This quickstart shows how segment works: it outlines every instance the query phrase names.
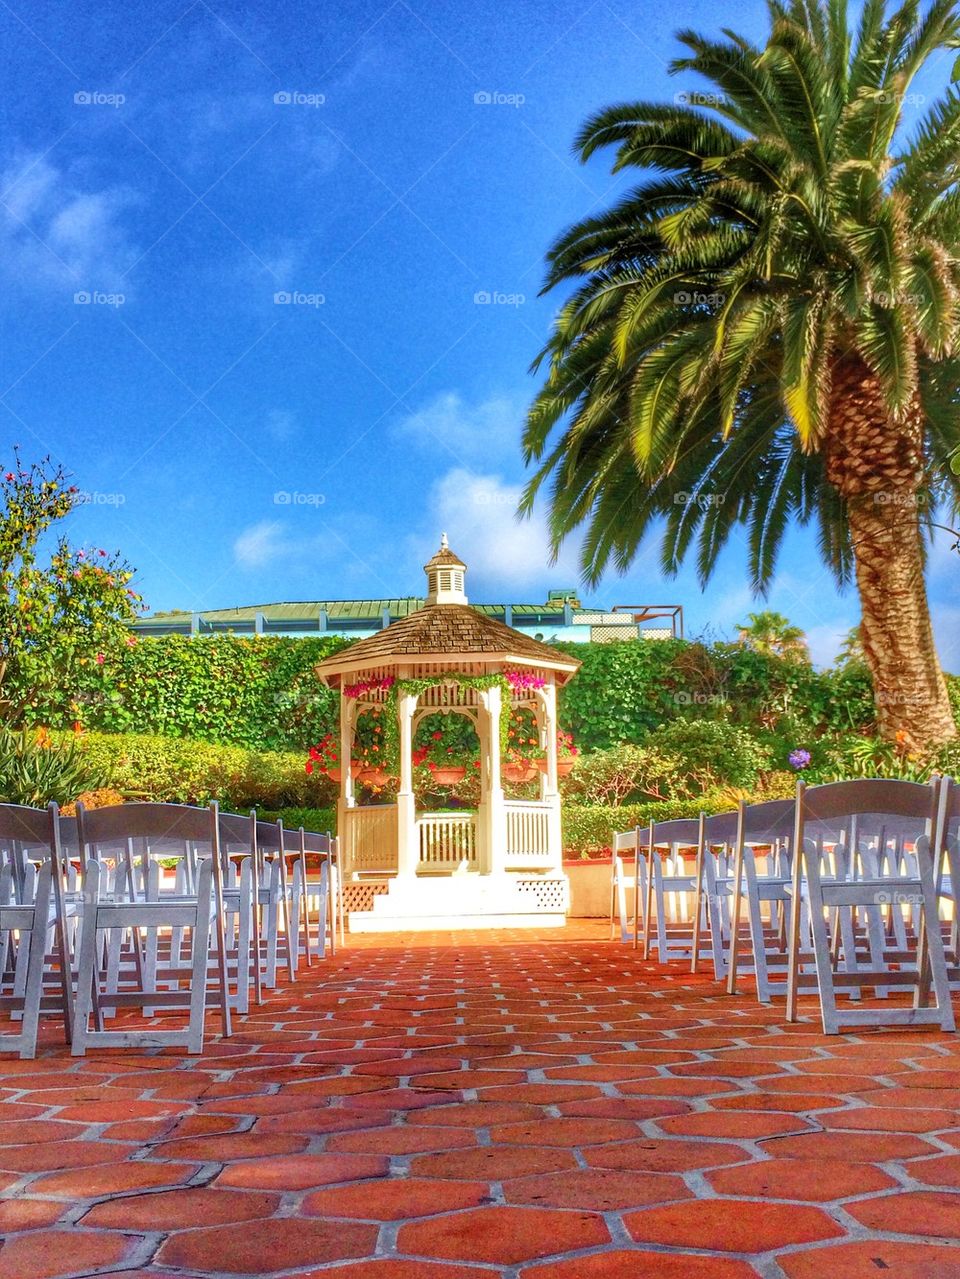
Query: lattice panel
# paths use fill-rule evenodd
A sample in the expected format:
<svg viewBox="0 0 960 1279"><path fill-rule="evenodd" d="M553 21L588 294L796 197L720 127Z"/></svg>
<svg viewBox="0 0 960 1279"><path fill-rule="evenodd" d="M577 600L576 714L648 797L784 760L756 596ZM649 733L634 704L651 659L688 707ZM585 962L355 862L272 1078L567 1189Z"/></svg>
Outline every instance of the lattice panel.
<svg viewBox="0 0 960 1279"><path fill-rule="evenodd" d="M591 642L601 643L625 640L635 640L638 636L638 627L634 625L601 625L591 626L590 631Z"/></svg>
<svg viewBox="0 0 960 1279"><path fill-rule="evenodd" d="M386 882L348 882L343 885L343 906L345 914L355 911L369 911L373 909L374 898L387 893L390 885Z"/></svg>
<svg viewBox="0 0 960 1279"><path fill-rule="evenodd" d="M515 888L524 909L532 911L557 912L566 912L569 907L568 882L564 879L532 878L515 880Z"/></svg>

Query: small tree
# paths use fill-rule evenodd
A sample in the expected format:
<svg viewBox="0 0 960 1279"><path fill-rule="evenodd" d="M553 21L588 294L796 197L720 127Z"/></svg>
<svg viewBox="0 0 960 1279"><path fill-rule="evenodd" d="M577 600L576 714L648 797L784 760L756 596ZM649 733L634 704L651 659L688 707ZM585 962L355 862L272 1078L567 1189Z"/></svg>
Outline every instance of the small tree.
<svg viewBox="0 0 960 1279"><path fill-rule="evenodd" d="M35 722L52 708L71 712L74 719L82 719L79 706L73 701L81 666L105 664L124 644L133 642L128 627L142 607L141 598L131 587L133 570L118 554L95 548L72 549L64 536L56 539L46 559L44 552L45 534L77 506L79 490L67 484L63 469L47 460L26 465L15 448L13 468L0 473L0 712L9 722Z"/></svg>
<svg viewBox="0 0 960 1279"><path fill-rule="evenodd" d="M781 657L809 662L809 654L804 633L800 627L794 625L781 613L769 610L749 614L746 622L738 627L738 639L740 643L763 655Z"/></svg>

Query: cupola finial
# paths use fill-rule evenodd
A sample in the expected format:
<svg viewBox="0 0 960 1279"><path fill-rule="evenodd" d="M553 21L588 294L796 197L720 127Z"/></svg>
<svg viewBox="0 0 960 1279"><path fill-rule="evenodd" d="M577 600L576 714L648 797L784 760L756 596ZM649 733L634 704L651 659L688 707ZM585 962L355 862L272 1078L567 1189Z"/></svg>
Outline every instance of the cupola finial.
<svg viewBox="0 0 960 1279"><path fill-rule="evenodd" d="M424 567L427 578L427 605L444 604L467 604L464 586L466 566L458 556L450 550L447 535L444 531L441 536L440 548Z"/></svg>

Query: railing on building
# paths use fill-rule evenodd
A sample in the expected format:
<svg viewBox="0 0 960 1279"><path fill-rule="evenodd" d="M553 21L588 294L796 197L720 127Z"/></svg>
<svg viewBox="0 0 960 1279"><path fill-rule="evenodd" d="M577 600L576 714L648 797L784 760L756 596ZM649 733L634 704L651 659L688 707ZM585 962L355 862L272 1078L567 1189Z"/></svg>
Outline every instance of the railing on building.
<svg viewBox="0 0 960 1279"><path fill-rule="evenodd" d="M535 801L506 801L506 841L505 864L508 869L518 867L549 867L553 860L550 849L551 804Z"/></svg>
<svg viewBox="0 0 960 1279"><path fill-rule="evenodd" d="M463 866L470 870L478 870L477 851L477 825L475 813L424 813L416 819L420 870L449 872Z"/></svg>
<svg viewBox="0 0 960 1279"><path fill-rule="evenodd" d="M347 809L344 815L345 827L341 839L341 846L345 873L397 872L398 863L397 836L397 806L392 805L359 806Z"/></svg>

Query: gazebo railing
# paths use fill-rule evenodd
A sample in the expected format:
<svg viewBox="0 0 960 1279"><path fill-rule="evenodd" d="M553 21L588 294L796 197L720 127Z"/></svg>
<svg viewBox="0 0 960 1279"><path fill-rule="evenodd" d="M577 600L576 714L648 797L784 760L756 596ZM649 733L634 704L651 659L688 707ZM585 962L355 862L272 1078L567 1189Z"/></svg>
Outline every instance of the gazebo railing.
<svg viewBox="0 0 960 1279"><path fill-rule="evenodd" d="M477 843L476 814L469 813L424 813L417 818L417 827L419 851L419 868L425 871L450 871L465 863L470 870L477 870Z"/></svg>
<svg viewBox="0 0 960 1279"><path fill-rule="evenodd" d="M553 860L550 849L550 823L551 807L549 803L534 801L507 801L505 805L506 825L506 849L505 862L507 869L522 866L549 866Z"/></svg>
<svg viewBox="0 0 960 1279"><path fill-rule="evenodd" d="M345 827L341 840L341 847L345 873L362 872L396 872L398 864L397 831L397 806L391 805L360 806L347 809L344 815Z"/></svg>

